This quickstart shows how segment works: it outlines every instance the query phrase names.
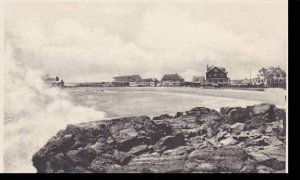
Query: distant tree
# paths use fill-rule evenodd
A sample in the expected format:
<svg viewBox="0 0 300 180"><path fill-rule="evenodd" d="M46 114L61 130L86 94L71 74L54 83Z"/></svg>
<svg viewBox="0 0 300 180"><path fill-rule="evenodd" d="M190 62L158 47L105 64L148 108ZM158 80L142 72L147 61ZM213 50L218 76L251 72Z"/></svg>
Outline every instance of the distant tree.
<svg viewBox="0 0 300 180"><path fill-rule="evenodd" d="M56 77L56 81L59 81L59 77L57 75Z"/></svg>

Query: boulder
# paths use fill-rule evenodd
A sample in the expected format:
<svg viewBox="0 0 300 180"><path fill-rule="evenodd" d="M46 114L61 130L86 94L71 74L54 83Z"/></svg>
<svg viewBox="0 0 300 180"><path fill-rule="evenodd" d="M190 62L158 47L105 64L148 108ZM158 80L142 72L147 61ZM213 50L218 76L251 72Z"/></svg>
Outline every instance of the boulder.
<svg viewBox="0 0 300 180"><path fill-rule="evenodd" d="M244 166L244 171L249 171L253 172L253 167L247 167L243 165L245 165L248 158L247 154L242 148L232 147L222 147L214 150L208 149L210 150L196 150L192 152L189 156L189 160L188 160L185 165L186 172L239 172Z"/></svg>
<svg viewBox="0 0 300 180"><path fill-rule="evenodd" d="M260 151L263 153L269 157L270 157L270 160L265 163L266 166L270 167L275 170L283 170L285 169L286 155L286 146L283 144L279 145L271 145L264 147L264 149Z"/></svg>
<svg viewBox="0 0 300 180"><path fill-rule="evenodd" d="M246 108L249 112L249 116L250 118L246 122L248 125L248 129L255 128L256 128L265 124L266 123L276 121L275 111L276 109L275 105L263 103L264 104L261 104L253 106L249 106Z"/></svg>
<svg viewBox="0 0 300 180"><path fill-rule="evenodd" d="M164 137L157 142L154 147L156 151L157 151L161 152L169 149L172 149L176 147L185 145L185 141L184 137L182 133L179 133L177 134Z"/></svg>
<svg viewBox="0 0 300 180"><path fill-rule="evenodd" d="M103 155L95 158L91 163L89 167L89 171L90 170L94 172L102 173L111 172L111 173L117 171L115 172L122 171L122 167L114 162L114 161L110 155Z"/></svg>
<svg viewBox="0 0 300 180"><path fill-rule="evenodd" d="M247 154L243 148L237 147L223 147L217 149L211 153L207 160L216 162L215 163L218 168L218 172L238 172L242 169L244 165L244 160L245 162L248 158Z"/></svg>
<svg viewBox="0 0 300 180"><path fill-rule="evenodd" d="M138 155L142 154L149 151L153 150L153 148L149 148L149 146L147 145L138 145L140 146L136 146L132 148L128 151L129 154Z"/></svg>
<svg viewBox="0 0 300 180"><path fill-rule="evenodd" d="M184 167L184 163L186 159L186 155L175 155L177 154L171 155L160 155L159 153L155 152L154 153L148 154L143 154L137 157L130 161L130 162L126 167L125 165L124 171L130 173L140 173L144 172L159 173L157 172L164 173L174 173L183 172Z"/></svg>
<svg viewBox="0 0 300 180"><path fill-rule="evenodd" d="M221 114L226 116L228 119L228 123L231 124L240 123L238 122L243 123L247 120L249 115L248 111L244 108L240 107L230 108L232 107L224 107L220 109Z"/></svg>
<svg viewBox="0 0 300 180"><path fill-rule="evenodd" d="M250 157L257 161L257 162L262 164L270 159L270 157L261 152L254 151L250 151L248 154Z"/></svg>
<svg viewBox="0 0 300 180"><path fill-rule="evenodd" d="M121 151L115 150L112 157L113 157L115 163L116 161L116 164L124 166L123 165L129 164L127 163L132 159L133 155L127 152L123 152Z"/></svg>
<svg viewBox="0 0 300 180"><path fill-rule="evenodd" d="M270 104L260 104L255 106L254 106L252 111L254 115L259 115L268 114L272 115L274 114L275 106L276 105Z"/></svg>
<svg viewBox="0 0 300 180"><path fill-rule="evenodd" d="M177 118L183 116L184 113L182 112L177 112L175 116L175 118Z"/></svg>
<svg viewBox="0 0 300 180"><path fill-rule="evenodd" d="M274 173L274 170L271 168L266 166L260 165L257 167L257 172L260 173Z"/></svg>
<svg viewBox="0 0 300 180"><path fill-rule="evenodd" d="M228 137L228 138L222 140L221 139L220 144L226 146L237 144L235 143L239 142L232 137Z"/></svg>
<svg viewBox="0 0 300 180"><path fill-rule="evenodd" d="M162 115L153 117L153 120L158 120L169 119L174 118L168 114L164 114Z"/></svg>
<svg viewBox="0 0 300 180"><path fill-rule="evenodd" d="M191 115L194 116L201 117L211 115L213 113L215 113L215 111L204 107L198 107L194 108L188 111L186 111L186 115L191 116Z"/></svg>
<svg viewBox="0 0 300 180"><path fill-rule="evenodd" d="M233 133L241 133L245 128L245 124L243 123L236 123L230 126L230 131Z"/></svg>

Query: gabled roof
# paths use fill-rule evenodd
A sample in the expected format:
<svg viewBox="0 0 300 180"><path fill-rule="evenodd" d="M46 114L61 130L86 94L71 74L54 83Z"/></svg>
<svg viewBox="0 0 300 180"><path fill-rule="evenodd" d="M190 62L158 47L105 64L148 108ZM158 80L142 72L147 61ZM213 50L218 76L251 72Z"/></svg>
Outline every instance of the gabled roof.
<svg viewBox="0 0 300 180"><path fill-rule="evenodd" d="M124 75L122 76L118 76L113 78L140 78L140 75Z"/></svg>
<svg viewBox="0 0 300 180"><path fill-rule="evenodd" d="M207 69L207 73L206 71L207 74L209 72L215 68L217 68L227 74L227 73L225 68L220 66L216 66L212 65L213 66L209 66Z"/></svg>
<svg viewBox="0 0 300 180"><path fill-rule="evenodd" d="M258 71L261 72L264 76L268 77L271 77L277 74L281 74L286 75L286 72L279 67L268 67L270 68L265 69L267 68L262 68Z"/></svg>
<svg viewBox="0 0 300 180"><path fill-rule="evenodd" d="M170 81L179 80L185 80L181 77L176 73L177 74L167 74L163 76L162 81L167 81L172 80Z"/></svg>

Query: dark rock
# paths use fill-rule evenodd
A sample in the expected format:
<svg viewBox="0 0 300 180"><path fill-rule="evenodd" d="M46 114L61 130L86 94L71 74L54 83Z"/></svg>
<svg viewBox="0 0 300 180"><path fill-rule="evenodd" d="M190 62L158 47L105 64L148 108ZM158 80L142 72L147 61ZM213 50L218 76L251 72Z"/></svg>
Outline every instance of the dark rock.
<svg viewBox="0 0 300 180"><path fill-rule="evenodd" d="M96 153L93 149L87 148L82 148L84 149L75 150L71 150L66 153L66 155L70 161L73 165L82 165L86 166L89 165L92 160L96 157Z"/></svg>
<svg viewBox="0 0 300 180"><path fill-rule="evenodd" d="M238 143L238 141L234 139L234 138L230 136L230 137L227 138L220 141L220 144L224 146L226 146L233 145Z"/></svg>
<svg viewBox="0 0 300 180"><path fill-rule="evenodd" d="M115 150L113 156L114 159L116 163L123 166L124 165L128 164L128 163L132 158L133 157L132 154L128 153L129 152L124 152Z"/></svg>
<svg viewBox="0 0 300 180"><path fill-rule="evenodd" d="M245 124L243 123L236 123L230 126L231 133L241 133L245 128Z"/></svg>
<svg viewBox="0 0 300 180"><path fill-rule="evenodd" d="M245 142L245 147L252 146L265 146L269 144L265 141L265 139L264 138L260 138L256 139L247 139Z"/></svg>
<svg viewBox="0 0 300 180"><path fill-rule="evenodd" d="M158 120L169 119L174 118L168 114L164 114L162 115L153 117L153 120Z"/></svg>
<svg viewBox="0 0 300 180"><path fill-rule="evenodd" d="M259 104L261 105L257 105L253 107L253 111L252 109L254 115L258 115L267 114L273 115L274 114L275 106L276 105L270 104Z"/></svg>
<svg viewBox="0 0 300 180"><path fill-rule="evenodd" d="M285 168L285 145L281 144L282 145L275 145L264 146L264 147L259 149L255 148L247 148L246 151L249 156L256 161L258 165L261 165L266 166L275 170L284 170Z"/></svg>
<svg viewBox="0 0 300 180"><path fill-rule="evenodd" d="M222 115L225 115L228 119L228 123L231 124L239 123L243 123L249 118L249 114L247 110L245 108L237 107L233 108L229 107L224 107L226 108L222 107L220 111Z"/></svg>
<svg viewBox="0 0 300 180"><path fill-rule="evenodd" d="M222 147L224 148L219 148L215 150L196 150L191 153L185 167L186 168L188 172L238 172L244 167L245 163L248 159L247 153L241 148L235 147Z"/></svg>
<svg viewBox="0 0 300 180"><path fill-rule="evenodd" d="M286 118L286 111L283 109L276 109L275 112L275 119L276 121L285 120Z"/></svg>
<svg viewBox="0 0 300 180"><path fill-rule="evenodd" d="M274 173L285 172L285 138L284 125L286 115L284 110L276 108L272 103L245 107L221 108L221 113L207 108L201 107L194 108L185 114L179 113L174 117L167 115L158 116L152 119L146 116L129 117L84 123L76 125L68 125L66 129L60 131L52 138L39 151L34 154L32 161L38 173L129 173L133 172L140 173L187 173L209 173L213 172L220 173Z"/></svg>
<svg viewBox="0 0 300 180"><path fill-rule="evenodd" d="M216 162L216 166L218 167L218 172L239 172L239 170L243 168L244 164L244 160L245 161L248 159L247 154L243 148L235 147L222 147L224 148L219 148L212 153L207 159L208 160Z"/></svg>
<svg viewBox="0 0 300 180"><path fill-rule="evenodd" d="M49 159L50 165L48 168L50 168L54 171L63 170L66 172L70 172L72 171L74 167L70 161L68 159L66 155L62 153L59 153L54 156L53 156Z"/></svg>
<svg viewBox="0 0 300 180"><path fill-rule="evenodd" d="M263 150L260 151L263 153L269 157L271 158L264 164L267 165L269 167L273 168L275 170L284 170L285 168L286 154L286 148L284 144L280 144L282 145L273 146L275 145L266 146Z"/></svg>
<svg viewBox="0 0 300 180"><path fill-rule="evenodd" d="M116 165L117 165L110 155L105 155L104 153L104 155L96 157L91 163L89 167L89 169L95 172L102 172L102 173L107 171L108 168L112 168Z"/></svg>
<svg viewBox="0 0 300 180"><path fill-rule="evenodd" d="M177 112L175 116L175 118L181 117L183 114L183 112Z"/></svg>
<svg viewBox="0 0 300 180"><path fill-rule="evenodd" d="M92 171L90 171L85 168L80 166L76 166L74 169L73 173L92 173Z"/></svg>
<svg viewBox="0 0 300 180"><path fill-rule="evenodd" d="M191 115L199 117L208 116L218 112L214 111L216 110L212 110L204 107L197 107L190 110L191 111L186 111L186 115L191 116Z"/></svg>
<svg viewBox="0 0 300 180"><path fill-rule="evenodd" d="M266 166L260 165L257 167L257 172L260 173L274 173L274 170L271 168Z"/></svg>
<svg viewBox="0 0 300 180"><path fill-rule="evenodd" d="M166 155L162 154L162 155L156 152L149 154L143 154L135 158L126 166L125 165L124 171L130 173L152 172L159 173L157 172L164 173L172 173L185 172L183 171L184 167L184 164L186 160L186 155L183 153L178 153L180 154L174 153L169 153ZM179 152L181 151L176 151Z"/></svg>
<svg viewBox="0 0 300 180"><path fill-rule="evenodd" d="M196 136L200 136L207 133L207 130L200 126L201 127L198 127L190 129L183 129L182 132L185 138L191 138Z"/></svg>
<svg viewBox="0 0 300 180"><path fill-rule="evenodd" d="M185 141L184 137L182 133L179 133L177 134L164 137L157 142L154 148L155 148L155 150L160 152L164 151L168 149L172 149L176 147L185 145Z"/></svg>
<svg viewBox="0 0 300 180"><path fill-rule="evenodd" d="M138 145L140 146L136 146L129 150L128 153L135 155L139 155L149 151L151 150L148 148L148 145Z"/></svg>
<svg viewBox="0 0 300 180"><path fill-rule="evenodd" d="M265 125L266 122L269 122L263 117L259 116L255 116L250 119L246 121L247 127L247 129L252 129L260 127Z"/></svg>

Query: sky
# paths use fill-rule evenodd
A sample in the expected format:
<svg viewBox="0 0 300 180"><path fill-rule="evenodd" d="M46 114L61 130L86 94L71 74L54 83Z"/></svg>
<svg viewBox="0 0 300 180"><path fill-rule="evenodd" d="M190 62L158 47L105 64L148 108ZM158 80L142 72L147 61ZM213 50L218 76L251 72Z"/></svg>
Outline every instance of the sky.
<svg viewBox="0 0 300 180"><path fill-rule="evenodd" d="M41 70L52 75L57 75L66 82L91 82L112 81L114 76L123 75L138 74L145 78L162 78L163 74L177 73L188 81L194 76L204 76L208 65L214 65L226 67L230 79L242 79L256 76L256 72L262 67L279 66L286 70L287 58L287 0L260 1L255 0L251 3L240 1L207 1L167 3L161 2L130 3L86 2L5 2L5 43L10 45L13 49L13 56L20 66Z"/></svg>

